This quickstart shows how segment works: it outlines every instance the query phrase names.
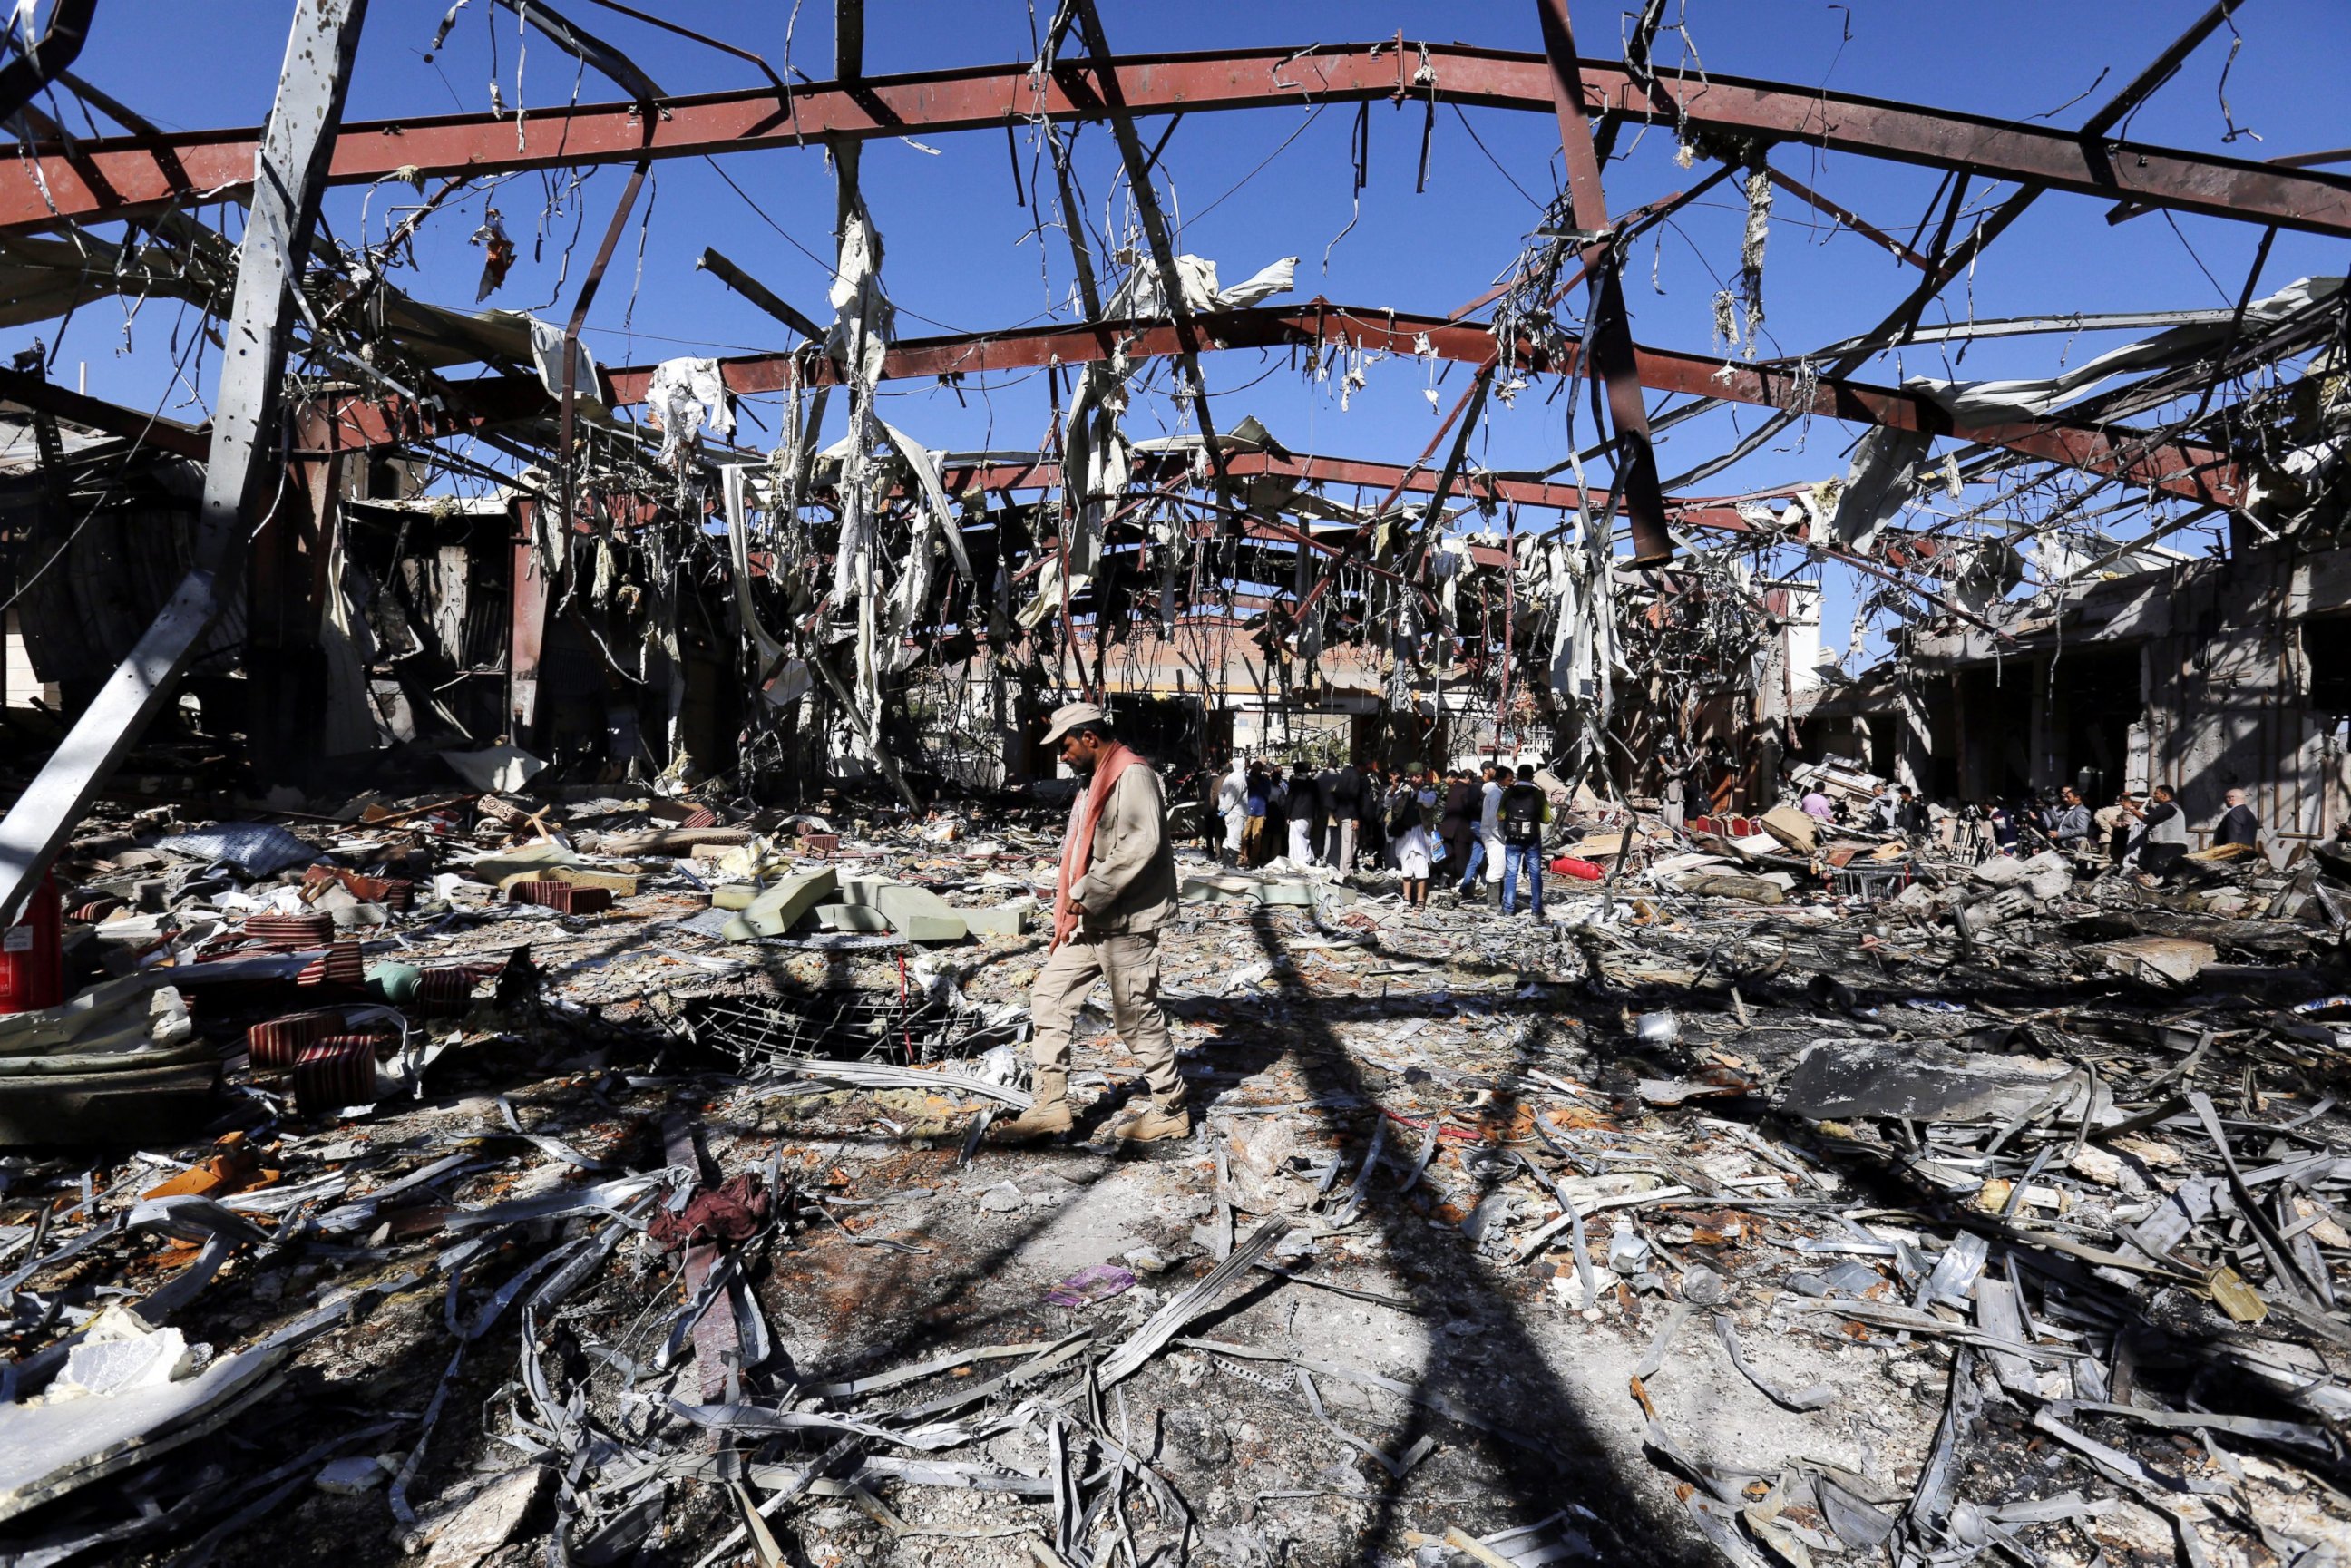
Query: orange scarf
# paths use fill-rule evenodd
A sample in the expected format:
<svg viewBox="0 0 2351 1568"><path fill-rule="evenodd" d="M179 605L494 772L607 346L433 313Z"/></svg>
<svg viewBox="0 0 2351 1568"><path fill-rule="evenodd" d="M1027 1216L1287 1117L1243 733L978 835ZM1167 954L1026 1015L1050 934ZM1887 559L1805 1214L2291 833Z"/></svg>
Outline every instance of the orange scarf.
<svg viewBox="0 0 2351 1568"><path fill-rule="evenodd" d="M1113 743L1098 759L1090 785L1074 811L1065 839L1057 883L1053 942L1049 951L1056 949L1076 931L1079 916L1071 905L1072 889L1087 875L1096 826L1102 808L1113 785L1125 769L1142 759L1123 744Z"/></svg>

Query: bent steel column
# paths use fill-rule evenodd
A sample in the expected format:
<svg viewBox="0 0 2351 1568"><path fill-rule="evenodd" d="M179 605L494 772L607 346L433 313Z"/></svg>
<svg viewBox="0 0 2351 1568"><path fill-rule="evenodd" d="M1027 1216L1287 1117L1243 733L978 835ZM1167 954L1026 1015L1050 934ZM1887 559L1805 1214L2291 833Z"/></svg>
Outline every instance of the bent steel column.
<svg viewBox="0 0 2351 1568"><path fill-rule="evenodd" d="M277 493L280 396L295 287L312 235L366 0L298 0L274 107L262 138L224 352L192 570L30 786L0 822L0 924L11 920L106 779L165 703L194 648L221 612L227 586L235 582L259 498Z"/></svg>
<svg viewBox="0 0 2351 1568"><path fill-rule="evenodd" d="M1621 284L1614 239L1610 232L1600 166L1586 114L1583 78L1575 55L1565 0L1537 0L1577 229L1601 237L1582 251L1593 300L1590 350L1593 371L1603 380L1616 444L1615 465L1631 529L1635 564L1646 565L1670 560L1675 549L1665 522L1665 507Z"/></svg>

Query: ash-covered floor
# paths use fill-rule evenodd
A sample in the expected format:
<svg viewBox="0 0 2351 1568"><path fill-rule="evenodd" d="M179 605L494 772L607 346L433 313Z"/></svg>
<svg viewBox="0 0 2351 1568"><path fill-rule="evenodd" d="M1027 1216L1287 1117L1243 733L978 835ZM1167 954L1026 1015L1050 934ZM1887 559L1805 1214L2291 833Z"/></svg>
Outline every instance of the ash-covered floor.
<svg viewBox="0 0 2351 1568"><path fill-rule="evenodd" d="M1387 873L1232 872L1187 857L1187 904L1165 937L1165 991L1196 1117L1191 1139L1128 1156L1108 1133L1139 1079L1099 1011L1081 1027L1076 1132L1042 1148L999 1148L983 1124L1019 1103L1021 1002L1044 951L1034 933L923 947L884 932L726 940L710 894L753 873L898 879L966 909L1022 910L1052 873L1049 820L980 810L837 836L705 828L704 847L570 853L569 874L639 880L600 914L491 900L486 882L537 831L417 820L305 829L316 855L420 872L410 908L382 913L300 862L262 877L173 854L155 821L85 841L83 893L161 879L167 914L125 905L85 927L86 948L120 955L155 920L206 956L150 1015L233 1050L297 999L368 1028L370 998L238 946L237 908L341 906L374 989L464 964L470 992L383 1050L373 1106L315 1107L280 1073L236 1058L211 1126L107 1153L6 1159L18 1396L54 1378L0 1436L13 1560L526 1563L1091 1563L1646 1562L2004 1557L2025 1564L2314 1563L2346 1539L2341 1458L2345 1123L2334 1103L2335 945L2325 924L2248 916L2308 907L2320 873L2210 863L2165 891L2126 873L2074 878L1964 940L1949 914L1999 895L1953 857L1917 848L1911 894L1865 904L1777 844L1744 867L1794 884L1778 904L1687 892L1683 846L1652 826L1606 883L1553 878L1547 919L1399 904ZM640 843L643 802L575 806L577 843ZM120 1409L119 1431L90 1447L90 1417Z"/></svg>

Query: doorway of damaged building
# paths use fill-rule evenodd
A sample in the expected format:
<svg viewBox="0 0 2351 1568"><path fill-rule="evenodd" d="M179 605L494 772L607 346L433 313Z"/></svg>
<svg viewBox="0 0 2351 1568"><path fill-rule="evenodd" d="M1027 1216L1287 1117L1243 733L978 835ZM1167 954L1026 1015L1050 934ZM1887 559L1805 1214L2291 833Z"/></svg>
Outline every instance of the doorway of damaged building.
<svg viewBox="0 0 2351 1568"><path fill-rule="evenodd" d="M1949 707L1929 707L1935 758L1931 789L1973 800L2011 799L2029 789L2052 789L2071 784L2096 805L2125 787L2144 787L2132 764L2131 731L2143 718L2142 653L2137 645L2107 648L2086 643L2032 660L1968 667L1953 673Z"/></svg>
<svg viewBox="0 0 2351 1568"><path fill-rule="evenodd" d="M2125 786L2146 781L2130 779L2129 731L2143 716L2142 655L2138 646L2107 649L2094 647L2067 648L2044 665L2047 708L2043 727L2045 750L2035 783L2051 789L2070 783L2089 801L2102 803Z"/></svg>

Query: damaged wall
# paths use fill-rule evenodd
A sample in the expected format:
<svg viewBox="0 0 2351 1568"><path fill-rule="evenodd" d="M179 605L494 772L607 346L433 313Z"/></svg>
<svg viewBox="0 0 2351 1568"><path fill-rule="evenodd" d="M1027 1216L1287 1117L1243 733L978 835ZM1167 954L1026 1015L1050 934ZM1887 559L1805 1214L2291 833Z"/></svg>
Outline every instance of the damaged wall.
<svg viewBox="0 0 2351 1568"><path fill-rule="evenodd" d="M1979 800L2024 785L2049 790L2075 782L2084 768L2100 770L2104 792L2167 781L2178 789L2191 822L2209 826L2230 788L2246 789L2263 821L2279 836L2328 837L2351 813L2334 737L2351 701L2324 679L2314 682L2310 646L2336 647L2335 617L2351 615L2351 549L2304 553L2278 549L2247 551L2231 560L2190 562L2079 590L2061 613L2023 623L2015 646L2001 648L1982 632L1922 634L1912 643L1913 657L1950 692L1946 716L1932 724L1932 747L1958 759L1939 776L1962 796Z"/></svg>

